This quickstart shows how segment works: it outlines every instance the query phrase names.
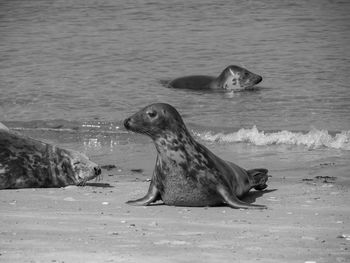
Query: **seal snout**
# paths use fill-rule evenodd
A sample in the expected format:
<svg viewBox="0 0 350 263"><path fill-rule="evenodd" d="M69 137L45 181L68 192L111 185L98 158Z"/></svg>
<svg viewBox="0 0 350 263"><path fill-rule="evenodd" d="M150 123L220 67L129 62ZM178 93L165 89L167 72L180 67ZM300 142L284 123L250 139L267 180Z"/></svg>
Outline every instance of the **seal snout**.
<svg viewBox="0 0 350 263"><path fill-rule="evenodd" d="M124 126L126 129L130 129L130 123L131 119L130 118L126 118L124 121Z"/></svg>
<svg viewBox="0 0 350 263"><path fill-rule="evenodd" d="M255 85L256 84L260 83L263 79L260 75L257 75L256 81Z"/></svg>

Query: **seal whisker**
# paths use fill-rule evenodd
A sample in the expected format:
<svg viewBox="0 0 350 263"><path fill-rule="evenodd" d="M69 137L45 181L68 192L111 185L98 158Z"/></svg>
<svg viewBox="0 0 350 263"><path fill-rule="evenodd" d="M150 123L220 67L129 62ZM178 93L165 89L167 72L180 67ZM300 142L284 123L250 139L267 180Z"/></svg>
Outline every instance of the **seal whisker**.
<svg viewBox="0 0 350 263"><path fill-rule="evenodd" d="M81 186L85 186L88 180L89 179L85 178L77 185Z"/></svg>

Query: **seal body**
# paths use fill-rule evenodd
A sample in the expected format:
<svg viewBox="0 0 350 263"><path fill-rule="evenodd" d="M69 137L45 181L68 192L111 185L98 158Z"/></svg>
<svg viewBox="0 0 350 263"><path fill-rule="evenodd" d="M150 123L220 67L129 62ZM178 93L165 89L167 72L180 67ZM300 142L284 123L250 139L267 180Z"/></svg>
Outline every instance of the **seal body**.
<svg viewBox="0 0 350 263"><path fill-rule="evenodd" d="M195 141L187 129L180 115L175 108L168 104L160 103L147 106L143 109L124 121L124 126L129 130L136 132L145 134L151 137L157 150L157 156L156 163L150 186L147 195L140 199L128 202L129 204L138 205L147 205L158 200L162 200L166 205L187 206L210 206L219 205L225 203L234 208L265 208L265 206L246 203L238 199L252 189L262 190L267 187L266 182L268 177L266 169L260 169L246 170L233 163L222 160L204 146Z"/></svg>
<svg viewBox="0 0 350 263"><path fill-rule="evenodd" d="M44 187L61 187L69 185L82 185L101 174L101 170L97 164L93 163L83 154L76 151L61 148L20 134L9 130L8 128L0 123L0 189L21 188Z"/></svg>
<svg viewBox="0 0 350 263"><path fill-rule="evenodd" d="M218 77L214 77L203 75L197 75L181 77L173 80L168 83L166 87L180 89L205 90L221 90L230 91L250 89L262 81L262 77L243 68L235 65L231 65L226 67Z"/></svg>

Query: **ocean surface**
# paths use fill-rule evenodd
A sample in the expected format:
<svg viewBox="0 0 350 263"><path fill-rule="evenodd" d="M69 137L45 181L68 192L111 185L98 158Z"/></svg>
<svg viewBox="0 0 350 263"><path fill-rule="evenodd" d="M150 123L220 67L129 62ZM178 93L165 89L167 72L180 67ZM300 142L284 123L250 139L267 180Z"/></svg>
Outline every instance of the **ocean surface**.
<svg viewBox="0 0 350 263"><path fill-rule="evenodd" d="M124 169L141 168L149 175L152 171L156 153L148 137L127 132L122 126L123 120L146 105L157 102L166 102L176 107L196 139L221 156L249 168L266 166L275 171L300 168L314 169L325 166L348 167L350 157L350 1L311 0L291 1L268 0L260 1L192 1L153 1L79 0L75 1L55 0L0 0L0 121L14 129L31 136L84 152L95 161L102 164L116 164ZM196 74L217 76L227 65L238 65L262 76L263 80L254 91L228 93L207 93L164 88L160 82L186 75Z"/></svg>

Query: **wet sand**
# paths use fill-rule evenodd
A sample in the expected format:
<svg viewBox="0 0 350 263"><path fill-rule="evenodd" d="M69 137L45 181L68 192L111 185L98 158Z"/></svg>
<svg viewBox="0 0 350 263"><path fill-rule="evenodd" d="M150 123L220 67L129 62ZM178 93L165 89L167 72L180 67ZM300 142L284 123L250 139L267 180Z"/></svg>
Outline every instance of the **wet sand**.
<svg viewBox="0 0 350 263"><path fill-rule="evenodd" d="M268 209L263 211L231 209L225 206L200 208L188 207L172 207L159 204L147 207L135 207L124 204L128 200L143 196L148 188L147 176L143 175L139 171L118 173L117 168L103 171L103 179L83 187L69 186L65 188L0 190L0 262L7 262L318 262L350 262L350 197L348 183L324 176L346 173L346 167L323 165L315 175L312 170L299 171L295 170L283 171L272 171L268 189L263 192L253 192L246 197L245 201L268 205ZM314 176L323 176L318 180Z"/></svg>

